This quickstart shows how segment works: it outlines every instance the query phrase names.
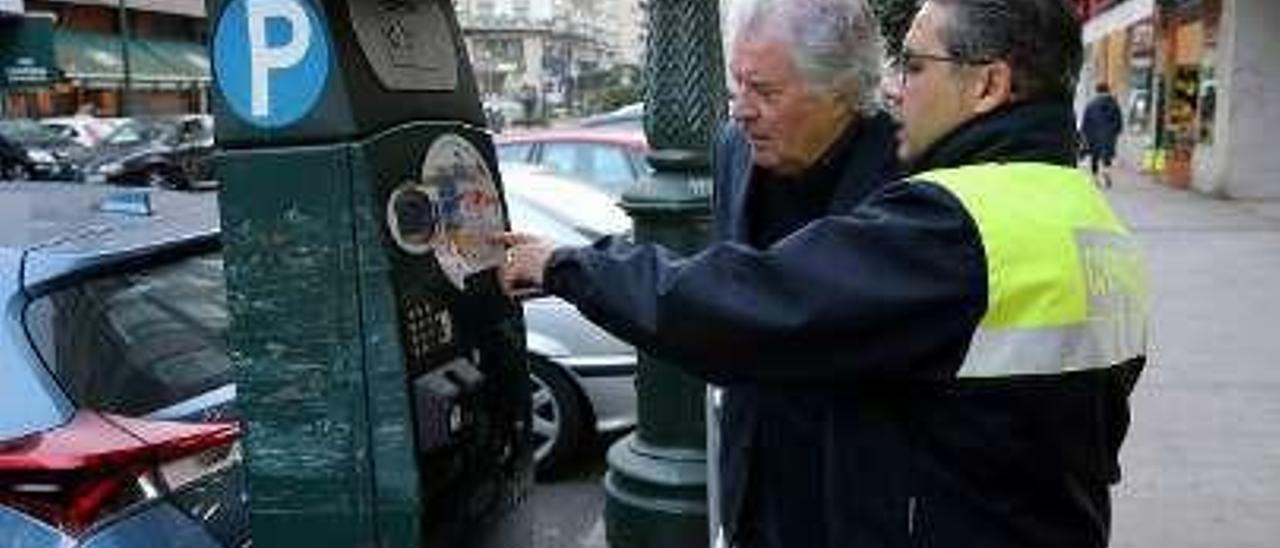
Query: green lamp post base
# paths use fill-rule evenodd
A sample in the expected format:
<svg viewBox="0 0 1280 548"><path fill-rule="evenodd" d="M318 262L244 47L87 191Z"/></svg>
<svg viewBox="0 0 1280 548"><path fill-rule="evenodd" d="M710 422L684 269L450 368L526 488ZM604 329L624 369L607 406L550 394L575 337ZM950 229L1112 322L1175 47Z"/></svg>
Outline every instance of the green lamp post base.
<svg viewBox="0 0 1280 548"><path fill-rule="evenodd" d="M605 515L609 546L613 548L707 546L706 461L703 451L683 449L665 449L646 445L633 433L611 446L607 458L610 469L604 480L606 495Z"/></svg>
<svg viewBox="0 0 1280 548"><path fill-rule="evenodd" d="M710 242L712 224L710 147L727 107L718 2L684 0L652 0L647 3L650 29L646 59L645 133L653 150L646 159L655 172L623 194L621 205L634 220L634 235L637 242L654 242L686 255L695 253ZM610 447L607 458L605 525L610 548L706 548L709 544L707 442L705 384L673 365L641 352L636 380L637 398L637 431Z"/></svg>

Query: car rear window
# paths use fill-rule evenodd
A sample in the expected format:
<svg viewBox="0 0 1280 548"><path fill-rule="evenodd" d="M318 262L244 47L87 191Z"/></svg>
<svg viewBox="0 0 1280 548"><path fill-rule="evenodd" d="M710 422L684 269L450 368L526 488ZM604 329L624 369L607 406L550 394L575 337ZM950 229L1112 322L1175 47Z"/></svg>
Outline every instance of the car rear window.
<svg viewBox="0 0 1280 548"><path fill-rule="evenodd" d="M46 294L28 305L24 319L39 354L75 403L101 411L138 416L172 405L232 382L232 372L226 344L229 317L227 307L221 254L213 253L151 268L93 278Z"/></svg>
<svg viewBox="0 0 1280 548"><path fill-rule="evenodd" d="M528 162L532 144L528 143L508 143L506 144L501 144L497 146L497 154L499 162L508 162L512 161L519 162Z"/></svg>

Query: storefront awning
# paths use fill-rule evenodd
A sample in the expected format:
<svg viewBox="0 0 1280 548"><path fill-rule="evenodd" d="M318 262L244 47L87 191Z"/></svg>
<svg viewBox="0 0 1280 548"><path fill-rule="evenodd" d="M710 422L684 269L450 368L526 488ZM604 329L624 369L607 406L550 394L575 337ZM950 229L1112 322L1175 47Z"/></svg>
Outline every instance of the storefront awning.
<svg viewBox="0 0 1280 548"><path fill-rule="evenodd" d="M31 17L0 18L0 88L12 89L17 88L43 88L54 82L56 74L53 41L54 30L52 16L33 16Z"/></svg>
<svg viewBox="0 0 1280 548"><path fill-rule="evenodd" d="M1154 13L1155 0L1127 0L1116 4L1085 23L1082 30L1082 40L1087 45L1095 42L1111 33L1128 27L1144 19L1152 17Z"/></svg>
<svg viewBox="0 0 1280 548"><path fill-rule="evenodd" d="M209 59L204 45L195 43L141 39L132 39L128 41L131 85L140 89L174 89L205 85L210 81ZM57 64L67 79L87 88L120 88L124 82L124 64L122 41L119 36L58 30L55 34L54 45Z"/></svg>

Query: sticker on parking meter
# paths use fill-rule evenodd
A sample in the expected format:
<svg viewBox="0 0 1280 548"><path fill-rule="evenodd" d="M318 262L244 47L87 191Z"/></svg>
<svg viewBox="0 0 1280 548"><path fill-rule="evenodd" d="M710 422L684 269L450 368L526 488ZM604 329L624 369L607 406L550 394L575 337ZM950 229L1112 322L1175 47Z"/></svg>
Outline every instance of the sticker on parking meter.
<svg viewBox="0 0 1280 548"><path fill-rule="evenodd" d="M322 93L328 76L331 52L325 27L315 10L307 0L231 0L221 14L213 39L214 69L218 88L236 116L253 125L266 128L278 128L295 122L312 110Z"/></svg>
<svg viewBox="0 0 1280 548"><path fill-rule="evenodd" d="M392 194L388 202L386 216L389 231L399 247L407 253L418 255L432 253L444 274L456 288L465 289L467 276L498 266L504 256L503 247L490 242L489 236L504 229L500 196L483 157L471 143L456 135L445 135L432 144L425 156L418 181L403 182Z"/></svg>

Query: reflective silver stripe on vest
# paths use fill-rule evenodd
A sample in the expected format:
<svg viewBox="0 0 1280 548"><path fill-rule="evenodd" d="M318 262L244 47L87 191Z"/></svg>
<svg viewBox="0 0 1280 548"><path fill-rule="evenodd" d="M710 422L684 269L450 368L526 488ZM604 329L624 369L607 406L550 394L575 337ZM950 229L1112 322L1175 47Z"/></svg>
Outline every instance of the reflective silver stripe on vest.
<svg viewBox="0 0 1280 548"><path fill-rule="evenodd" d="M988 378L1024 375L1050 375L1110 367L1145 354L1147 346L1148 295L1138 245L1128 235L1079 230L1075 236L1084 288L1084 317L1081 322L1058 326L981 326L976 330L967 355L957 375L962 378Z"/></svg>
<svg viewBox="0 0 1280 548"><path fill-rule="evenodd" d="M1144 323L1136 315L1109 321L1096 321L1080 326L1041 328L977 329L965 360L957 375L962 378L988 378L1023 375L1050 375L1094 369L1104 369L1145 354L1147 335Z"/></svg>

